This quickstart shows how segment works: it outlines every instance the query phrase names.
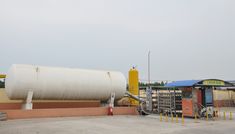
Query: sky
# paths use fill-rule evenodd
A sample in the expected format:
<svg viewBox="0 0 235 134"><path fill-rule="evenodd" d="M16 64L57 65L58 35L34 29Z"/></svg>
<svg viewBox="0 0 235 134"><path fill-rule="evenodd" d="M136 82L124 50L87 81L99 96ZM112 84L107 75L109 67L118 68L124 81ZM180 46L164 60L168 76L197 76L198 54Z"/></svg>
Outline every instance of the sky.
<svg viewBox="0 0 235 134"><path fill-rule="evenodd" d="M13 64L30 64L37 65L92 69L121 71L127 77L128 71L132 66L136 66L139 71L141 81L147 81L147 57L148 51L151 51L151 81L168 80L182 80L214 78L228 80L235 80L235 0L126 0L19 0L0 0L0 73L7 73L8 68Z"/></svg>

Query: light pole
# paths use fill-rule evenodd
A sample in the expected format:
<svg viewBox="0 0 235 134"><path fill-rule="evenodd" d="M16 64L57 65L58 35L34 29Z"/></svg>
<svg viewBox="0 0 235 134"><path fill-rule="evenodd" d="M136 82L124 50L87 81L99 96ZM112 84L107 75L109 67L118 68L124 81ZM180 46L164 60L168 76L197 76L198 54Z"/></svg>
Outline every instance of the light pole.
<svg viewBox="0 0 235 134"><path fill-rule="evenodd" d="M148 111L152 112L152 89L150 83L151 83L150 78L150 50L148 53L148 87L146 88L146 92L147 96L145 97L147 98L146 105Z"/></svg>
<svg viewBox="0 0 235 134"><path fill-rule="evenodd" d="M151 52L149 50L148 55L148 81L149 87L151 82L150 79L150 56Z"/></svg>

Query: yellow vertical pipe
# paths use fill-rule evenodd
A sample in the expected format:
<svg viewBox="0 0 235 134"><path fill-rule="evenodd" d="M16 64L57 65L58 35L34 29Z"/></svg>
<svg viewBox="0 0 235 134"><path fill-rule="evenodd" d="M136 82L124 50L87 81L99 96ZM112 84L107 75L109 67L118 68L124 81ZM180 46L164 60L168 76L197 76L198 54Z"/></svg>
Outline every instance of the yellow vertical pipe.
<svg viewBox="0 0 235 134"><path fill-rule="evenodd" d="M173 124L174 121L174 117L172 113L171 115L171 121Z"/></svg>
<svg viewBox="0 0 235 134"><path fill-rule="evenodd" d="M139 95L139 74L137 70L133 67L133 68L129 70L129 92L134 95L137 96ZM130 102L132 106L138 106L139 104L139 102L131 98L130 97Z"/></svg>

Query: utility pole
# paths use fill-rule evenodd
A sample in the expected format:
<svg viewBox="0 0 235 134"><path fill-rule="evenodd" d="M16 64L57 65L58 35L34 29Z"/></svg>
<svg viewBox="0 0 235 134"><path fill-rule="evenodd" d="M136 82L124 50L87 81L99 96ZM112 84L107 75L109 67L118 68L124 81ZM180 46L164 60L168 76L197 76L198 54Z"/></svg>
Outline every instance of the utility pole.
<svg viewBox="0 0 235 134"><path fill-rule="evenodd" d="M148 87L146 87L146 96L147 94L146 99L147 99L146 104L147 110L150 112L152 112L152 88L150 84L151 84L150 75L150 50L148 53Z"/></svg>
<svg viewBox="0 0 235 134"><path fill-rule="evenodd" d="M151 82L150 79L150 56L151 52L149 50L148 55L148 81L149 87Z"/></svg>

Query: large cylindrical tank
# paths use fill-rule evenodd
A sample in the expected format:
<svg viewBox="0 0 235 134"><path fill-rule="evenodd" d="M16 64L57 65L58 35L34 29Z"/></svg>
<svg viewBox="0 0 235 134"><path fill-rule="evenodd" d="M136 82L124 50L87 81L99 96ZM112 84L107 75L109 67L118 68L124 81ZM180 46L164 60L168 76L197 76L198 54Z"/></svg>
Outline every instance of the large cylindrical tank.
<svg viewBox="0 0 235 134"><path fill-rule="evenodd" d="M84 100L99 100L103 101L109 99L111 95L114 91L116 99L118 99L124 96L126 89L126 80L123 74L119 72L109 71L103 71L80 69L64 68L27 65L13 64L7 73L6 82L6 87L5 89L7 94L10 99L26 99L28 91L33 91L33 99L50 99L71 100L75 99Z"/></svg>

